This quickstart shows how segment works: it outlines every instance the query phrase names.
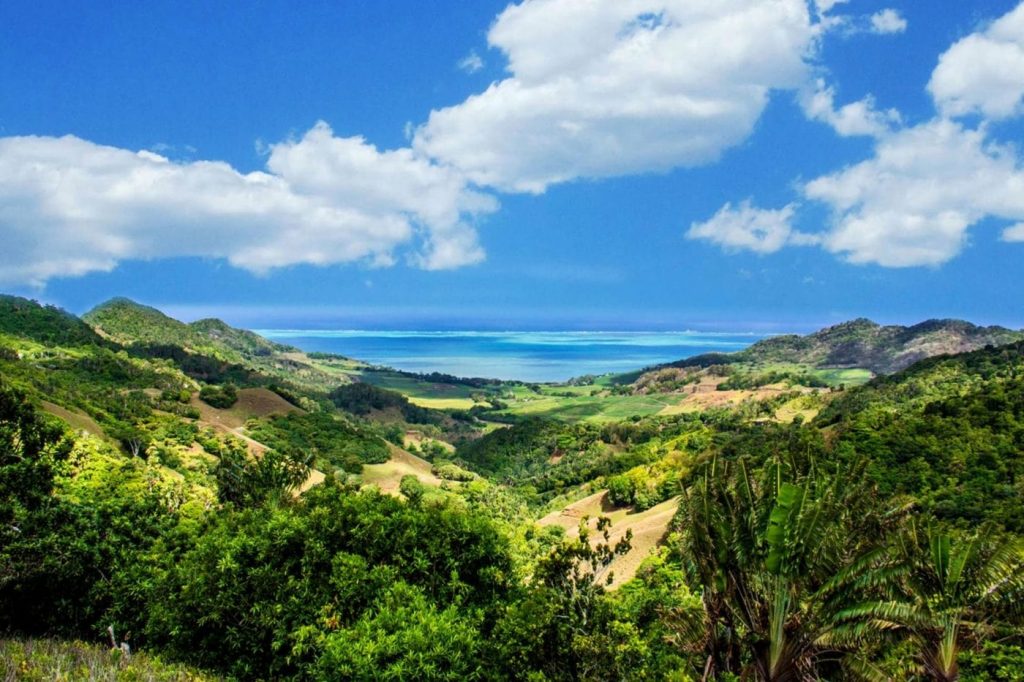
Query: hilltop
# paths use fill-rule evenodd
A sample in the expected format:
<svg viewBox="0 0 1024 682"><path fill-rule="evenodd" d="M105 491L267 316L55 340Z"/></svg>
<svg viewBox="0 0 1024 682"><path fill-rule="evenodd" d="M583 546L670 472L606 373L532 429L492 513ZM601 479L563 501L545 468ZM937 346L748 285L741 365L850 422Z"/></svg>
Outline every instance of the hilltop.
<svg viewBox="0 0 1024 682"><path fill-rule="evenodd" d="M154 353L166 355L169 348L176 348L191 354L204 357L254 370L285 381L324 391L348 380L345 375L334 373L315 363L299 349L270 341L250 331L235 328L218 319L204 319L189 323L179 321L154 308L143 305L126 298L114 298L94 308L81 317L83 321L104 338L125 346L147 349Z"/></svg>
<svg viewBox="0 0 1024 682"><path fill-rule="evenodd" d="M54 306L44 306L30 300L10 295L0 295L0 334L16 336L47 344L59 344L67 346L98 345L105 345L105 341L87 324L70 313Z"/></svg>
<svg viewBox="0 0 1024 682"><path fill-rule="evenodd" d="M819 369L834 368L856 368L868 370L875 374L889 374L905 368L920 360L940 355L963 353L991 346L1001 346L1024 339L1024 331L1016 331L997 326L982 327L962 320L928 320L911 326L889 325L884 326L863 317L823 329L808 335L782 335L761 340L742 351L726 354L709 354L670 363L664 367L685 367L743 363L779 363L803 365Z"/></svg>
<svg viewBox="0 0 1024 682"><path fill-rule="evenodd" d="M175 345L192 352L213 356L227 361L238 362L280 353L298 351L293 347L274 343L249 331L236 329L217 319L205 319L188 324L175 319L154 308L140 304L129 299L119 297L100 304L82 316L82 320L102 335L124 345L141 344L164 345Z"/></svg>

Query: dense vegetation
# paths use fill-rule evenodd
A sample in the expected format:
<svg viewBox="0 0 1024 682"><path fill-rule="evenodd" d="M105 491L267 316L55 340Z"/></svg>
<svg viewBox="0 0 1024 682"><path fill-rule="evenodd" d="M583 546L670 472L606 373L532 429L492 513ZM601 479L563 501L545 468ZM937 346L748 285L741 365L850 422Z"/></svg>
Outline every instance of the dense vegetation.
<svg viewBox="0 0 1024 682"><path fill-rule="evenodd" d="M383 412L389 410L397 411L409 423L427 424L438 423L442 417L435 412L411 403L404 395L366 383L354 383L338 387L329 394L331 401L339 408L356 415L366 416L374 411Z"/></svg>
<svg viewBox="0 0 1024 682"><path fill-rule="evenodd" d="M137 339L92 337L65 313L12 298L2 327L0 358L0 634L0 649L29 680L85 669L116 679L153 679L596 680L1021 680L1024 671L1024 343L926 360L862 387L819 396L820 415L783 424L767 411L742 407L596 423L525 419L500 429L461 414L465 437L453 452L435 441L426 473L412 475L414 459L392 460L406 433L438 435L453 415L417 407L404 396L357 382L322 392L303 382L285 385L250 361L260 342L239 350L243 364L181 345L187 338L149 338L170 350L144 353ZM611 519L582 519L578 534L535 523L537 516L602 490L613 514L678 502L678 512L659 549L620 588L608 589L617 567L636 541L631 532L613 534ZM227 380L199 383L194 373L196 356L245 369L255 387L236 391ZM140 655L131 657L36 638L105 642L109 626ZM363 482L389 473L402 478L389 495ZM212 322L192 330L207 337L228 333ZM215 404L233 390L237 401L227 410Z"/></svg>
<svg viewBox="0 0 1024 682"><path fill-rule="evenodd" d="M323 413L291 414L252 422L248 431L253 438L290 457L299 460L306 456L318 462L319 468L329 470L335 468L354 473L360 473L363 464L385 463L391 456L388 448L380 437L334 416Z"/></svg>

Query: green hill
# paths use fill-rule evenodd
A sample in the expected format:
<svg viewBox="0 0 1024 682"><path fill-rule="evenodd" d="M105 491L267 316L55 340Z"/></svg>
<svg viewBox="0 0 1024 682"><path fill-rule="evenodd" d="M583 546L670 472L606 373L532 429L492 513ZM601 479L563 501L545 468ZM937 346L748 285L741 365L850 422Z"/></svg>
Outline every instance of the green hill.
<svg viewBox="0 0 1024 682"><path fill-rule="evenodd" d="M158 310L124 298L115 298L96 307L84 315L82 319L104 336L125 345L139 344L146 345L174 345L196 353L215 357L232 362L245 362L279 353L297 351L293 348L271 342L249 331L235 329L218 319L206 319L187 324L172 318Z"/></svg>
<svg viewBox="0 0 1024 682"><path fill-rule="evenodd" d="M46 345L82 346L87 345L108 345L88 324L73 315L55 306L44 306L35 301L10 295L0 295L0 333L30 339Z"/></svg>
<svg viewBox="0 0 1024 682"><path fill-rule="evenodd" d="M878 374L887 374L901 370L920 360L934 356L967 352L990 346L1000 346L1024 340L1024 331L1016 331L996 326L981 327L961 320L929 320L912 326L880 325L868 319L860 318L829 327L808 335L782 335L761 340L743 351L729 354L710 354L678 361L666 366L682 367L740 363L780 363L806 365L817 368L863 368Z"/></svg>
<svg viewBox="0 0 1024 682"><path fill-rule="evenodd" d="M989 520L1017 532L1024 531L1024 381L1024 341L1005 346L927 359L895 374L879 378L843 394L820 413L813 425L829 430L837 452L845 456L865 456L870 462L869 472L885 494L907 496L939 518L968 528Z"/></svg>
<svg viewBox="0 0 1024 682"><path fill-rule="evenodd" d="M344 373L328 371L323 364L315 362L299 349L270 341L252 332L234 328L219 319L204 319L188 324L170 317L157 309L123 298L116 298L95 307L81 318L104 337L126 346L154 348L155 355L165 357L180 353L179 349L191 354L258 371L270 377L318 391L325 392L350 380Z"/></svg>

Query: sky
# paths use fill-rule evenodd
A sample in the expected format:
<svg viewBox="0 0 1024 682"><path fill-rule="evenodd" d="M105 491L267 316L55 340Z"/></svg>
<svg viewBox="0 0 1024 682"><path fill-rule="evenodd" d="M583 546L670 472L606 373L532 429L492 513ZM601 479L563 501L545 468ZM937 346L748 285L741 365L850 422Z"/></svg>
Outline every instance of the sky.
<svg viewBox="0 0 1024 682"><path fill-rule="evenodd" d="M1024 4L999 0L526 0L517 3L402 0L105 3L11 0L0 4L0 289L82 312L112 296L129 296L187 320L214 315L247 327L407 329L589 329L805 331L858 316L898 324L945 316L1024 328Z"/></svg>

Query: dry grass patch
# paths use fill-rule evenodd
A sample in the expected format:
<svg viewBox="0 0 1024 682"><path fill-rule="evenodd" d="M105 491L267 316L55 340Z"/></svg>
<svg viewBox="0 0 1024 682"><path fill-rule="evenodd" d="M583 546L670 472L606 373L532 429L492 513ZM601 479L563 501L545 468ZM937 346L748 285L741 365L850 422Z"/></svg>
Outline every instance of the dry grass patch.
<svg viewBox="0 0 1024 682"><path fill-rule="evenodd" d="M423 484L436 487L441 485L442 481L431 472L432 466L429 462L389 443L388 447L391 452L391 459L387 462L380 464L368 464L363 466L362 479L366 485L376 485L382 492L398 495L401 478L406 475L412 475L419 479Z"/></svg>
<svg viewBox="0 0 1024 682"><path fill-rule="evenodd" d="M609 540L613 545L623 538L629 529L633 532L630 552L615 558L609 570L615 575L610 588L616 588L634 577L641 563L654 552L666 534L679 504L678 498L671 499L642 512L635 512L627 508L616 508L608 501L608 491L600 491L545 516L537 522L543 526L555 525L563 527L569 537L577 537L579 524L583 517L589 517L588 526L595 529L598 516L608 517L611 523ZM603 541L602 537L593 533L593 542Z"/></svg>
<svg viewBox="0 0 1024 682"><path fill-rule="evenodd" d="M246 388L238 390L238 401L231 407L227 409L214 408L198 398L198 394L193 395L190 404L200 411L200 420L216 426L223 426L229 429L236 429L243 426L248 419L293 413L303 413L301 409L293 405L274 392L264 388Z"/></svg>

